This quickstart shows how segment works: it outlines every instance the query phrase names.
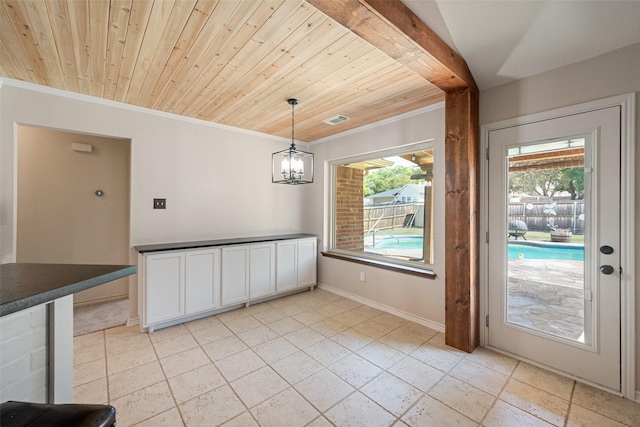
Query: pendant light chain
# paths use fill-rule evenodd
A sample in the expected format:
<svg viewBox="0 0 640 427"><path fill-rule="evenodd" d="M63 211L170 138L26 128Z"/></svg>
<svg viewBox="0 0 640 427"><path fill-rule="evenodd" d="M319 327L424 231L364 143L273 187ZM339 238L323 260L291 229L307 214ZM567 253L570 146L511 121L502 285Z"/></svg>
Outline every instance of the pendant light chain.
<svg viewBox="0 0 640 427"><path fill-rule="evenodd" d="M290 98L292 99L288 99L288 103L292 106L292 140L291 145L295 150L295 105L298 104L298 100L294 98Z"/></svg>

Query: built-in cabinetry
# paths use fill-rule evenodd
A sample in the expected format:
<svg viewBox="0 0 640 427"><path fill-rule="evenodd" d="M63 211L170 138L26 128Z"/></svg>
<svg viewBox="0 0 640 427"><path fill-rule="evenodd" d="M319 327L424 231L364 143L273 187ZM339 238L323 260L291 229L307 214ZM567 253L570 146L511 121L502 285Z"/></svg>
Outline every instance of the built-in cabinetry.
<svg viewBox="0 0 640 427"><path fill-rule="evenodd" d="M153 245L136 247L140 253L139 308L141 324L150 331L225 310L231 307L292 292L302 288L313 288L316 284L317 237L308 235L291 235L287 236L273 236L271 240L260 238L253 242L249 239L186 243L171 245ZM199 246L195 249L188 246Z"/></svg>
<svg viewBox="0 0 640 427"><path fill-rule="evenodd" d="M221 291L222 295L221 300L224 306L247 302L249 298L249 274L250 246L233 246L231 247L222 247L223 258L222 263L222 287Z"/></svg>
<svg viewBox="0 0 640 427"><path fill-rule="evenodd" d="M221 305L219 292L220 286L221 256L221 252L220 248L213 248L201 250L186 250L185 255L185 315L191 315L217 308Z"/></svg>
<svg viewBox="0 0 640 427"><path fill-rule="evenodd" d="M150 325L169 321L184 316L186 312L184 306L185 284L185 251L171 252L149 255L145 257L144 272L145 276L145 290L144 294L145 302L145 323Z"/></svg>
<svg viewBox="0 0 640 427"><path fill-rule="evenodd" d="M277 260L276 269L276 288L277 292L284 292L298 288L311 286L315 286L316 282L316 268L317 246L316 239L302 239L294 240L280 241L276 243Z"/></svg>
<svg viewBox="0 0 640 427"><path fill-rule="evenodd" d="M249 264L249 299L256 299L271 296L276 293L276 244L272 242L270 243L254 244L250 245Z"/></svg>

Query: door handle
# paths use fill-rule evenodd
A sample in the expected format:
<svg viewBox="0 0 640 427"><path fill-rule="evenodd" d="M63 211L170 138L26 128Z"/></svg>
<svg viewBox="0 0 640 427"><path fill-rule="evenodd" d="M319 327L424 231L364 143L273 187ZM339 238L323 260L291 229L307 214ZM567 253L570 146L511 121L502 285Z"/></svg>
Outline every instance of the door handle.
<svg viewBox="0 0 640 427"><path fill-rule="evenodd" d="M604 265L600 267L601 274L602 273L608 275L612 274L614 272L614 268L612 266L608 265Z"/></svg>

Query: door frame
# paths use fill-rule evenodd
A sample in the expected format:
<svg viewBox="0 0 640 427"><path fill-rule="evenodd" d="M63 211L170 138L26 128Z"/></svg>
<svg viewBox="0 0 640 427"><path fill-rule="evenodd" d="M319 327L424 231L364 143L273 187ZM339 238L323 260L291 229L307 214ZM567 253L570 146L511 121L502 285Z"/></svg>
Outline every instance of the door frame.
<svg viewBox="0 0 640 427"><path fill-rule="evenodd" d="M617 106L621 109L621 181L621 263L622 267L620 296L621 301L621 388L623 397L636 401L635 366L636 362L635 293L636 274L635 268L635 116L635 93L622 95L486 124L481 126L480 163L480 237L479 251L480 261L479 269L480 277L479 308L480 320L480 345L500 351L487 345L488 339L488 328L485 320L488 313L488 297L489 293L488 280L488 216L489 210L488 171L488 148L490 131ZM526 360L535 365L535 361Z"/></svg>

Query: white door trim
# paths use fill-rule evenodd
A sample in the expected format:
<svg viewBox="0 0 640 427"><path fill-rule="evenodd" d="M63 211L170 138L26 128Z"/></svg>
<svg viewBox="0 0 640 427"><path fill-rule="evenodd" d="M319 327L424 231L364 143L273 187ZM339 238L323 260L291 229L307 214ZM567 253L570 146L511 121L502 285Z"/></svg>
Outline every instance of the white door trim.
<svg viewBox="0 0 640 427"><path fill-rule="evenodd" d="M622 396L636 401L635 367L636 359L635 343L636 339L635 320L635 285L636 281L635 262L635 112L635 93L613 97L487 124L481 126L481 141L480 184L480 236L487 236L488 230L488 148L489 132L496 130L549 119L617 106L621 108L621 239L621 260L623 271L621 278L621 361ZM487 346L488 329L484 320L488 313L488 245L486 238L482 237L479 250L480 260L480 305L479 309L481 322L480 335L480 345Z"/></svg>

